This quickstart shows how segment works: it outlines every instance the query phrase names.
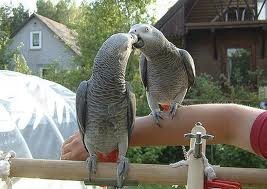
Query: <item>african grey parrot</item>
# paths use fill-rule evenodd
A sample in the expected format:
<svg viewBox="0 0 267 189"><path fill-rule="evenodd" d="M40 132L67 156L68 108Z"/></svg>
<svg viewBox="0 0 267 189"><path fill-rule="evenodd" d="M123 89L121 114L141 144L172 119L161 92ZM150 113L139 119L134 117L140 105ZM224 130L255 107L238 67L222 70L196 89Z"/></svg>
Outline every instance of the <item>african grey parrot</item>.
<svg viewBox="0 0 267 189"><path fill-rule="evenodd" d="M96 173L96 163L97 159L110 162L114 161L118 161L117 172L117 186L122 187L124 179L127 175L128 165L128 159L126 158L126 154L128 147L128 143L130 138L134 123L136 111L136 105L135 96L130 89L130 85L125 80L125 73L128 60L133 49L133 45L137 40L137 36L132 34L123 33L119 33L111 36L105 41L99 50L95 58L91 78L87 81L82 81L77 89L76 100L77 121L82 138L82 140L90 156L86 161L89 169L89 178L91 181L91 175Z"/></svg>
<svg viewBox="0 0 267 189"><path fill-rule="evenodd" d="M146 93L149 106L152 111L152 114L156 123L160 126L159 121L161 118L159 105L168 105L170 108L170 113L173 119L176 112L177 108L182 102L188 90L194 82L195 78L195 69L194 62L190 54L186 50L180 49L166 39L162 32L150 25L146 24L137 24L132 26L129 32L138 36L138 42L134 46L141 51L140 66L142 81L146 89Z"/></svg>

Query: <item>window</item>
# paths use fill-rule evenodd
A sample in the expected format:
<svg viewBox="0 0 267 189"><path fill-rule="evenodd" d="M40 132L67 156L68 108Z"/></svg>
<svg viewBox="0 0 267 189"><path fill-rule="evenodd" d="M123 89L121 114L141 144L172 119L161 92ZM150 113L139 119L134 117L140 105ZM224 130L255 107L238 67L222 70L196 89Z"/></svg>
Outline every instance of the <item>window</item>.
<svg viewBox="0 0 267 189"><path fill-rule="evenodd" d="M42 45L41 40L42 39L41 35L41 31L33 31L35 32L30 32L30 49L40 49Z"/></svg>
<svg viewBox="0 0 267 189"><path fill-rule="evenodd" d="M249 78L249 73L251 61L251 49L241 48L228 48L227 51L227 66L226 66L228 81L230 81L230 83L235 85L244 84L248 84L250 77Z"/></svg>
<svg viewBox="0 0 267 189"><path fill-rule="evenodd" d="M50 74L48 73L54 72L56 71L52 68L46 67L43 68L40 68L40 77L44 78L45 77L48 75Z"/></svg>

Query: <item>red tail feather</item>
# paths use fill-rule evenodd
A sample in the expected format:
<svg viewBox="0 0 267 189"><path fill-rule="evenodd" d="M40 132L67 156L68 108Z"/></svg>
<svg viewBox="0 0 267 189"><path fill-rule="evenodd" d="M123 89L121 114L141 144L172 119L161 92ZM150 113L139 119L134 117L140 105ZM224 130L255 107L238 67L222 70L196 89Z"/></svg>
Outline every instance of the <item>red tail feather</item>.
<svg viewBox="0 0 267 189"><path fill-rule="evenodd" d="M118 158L118 150L116 150L118 149L114 150L108 154L106 154L99 152L98 151L97 156L100 162L117 162Z"/></svg>
<svg viewBox="0 0 267 189"><path fill-rule="evenodd" d="M168 105L164 105L160 104L160 106L162 110L163 111L167 112L168 111L170 106Z"/></svg>

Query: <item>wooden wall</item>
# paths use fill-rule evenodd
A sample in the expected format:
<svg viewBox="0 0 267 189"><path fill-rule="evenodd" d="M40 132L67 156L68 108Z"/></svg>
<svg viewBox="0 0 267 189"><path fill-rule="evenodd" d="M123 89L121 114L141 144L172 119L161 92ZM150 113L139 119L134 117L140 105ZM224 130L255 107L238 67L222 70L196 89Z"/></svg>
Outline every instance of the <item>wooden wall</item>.
<svg viewBox="0 0 267 189"><path fill-rule="evenodd" d="M167 19L162 20L163 23L161 24L160 22L160 26L155 25L157 26L155 27L159 28L164 34L164 35L169 36L183 36L184 34L184 6L182 5L170 11L173 11L171 12L171 16Z"/></svg>
<svg viewBox="0 0 267 189"><path fill-rule="evenodd" d="M189 16L187 21L186 22L194 23L197 22L209 22L217 15L216 10L213 3L212 4L212 0L198 0L198 1L194 7L193 8L190 15Z"/></svg>
<svg viewBox="0 0 267 189"><path fill-rule="evenodd" d="M188 23L207 22L209 22L213 20L218 14L218 12L220 12L225 9L226 9L229 4L230 1L231 1L230 6L231 7L236 7L237 5L237 1L239 2L239 6L242 7L246 7L246 4L244 0L202 0L196 0L197 2L193 8L191 12L186 21ZM254 6L253 1L255 0L247 0L247 1L250 6Z"/></svg>
<svg viewBox="0 0 267 189"><path fill-rule="evenodd" d="M186 36L186 48L192 56L195 62L196 68L197 73L207 73L213 76L218 78L219 74L226 72L227 57L226 52L227 48L247 48L251 49L251 70L255 70L256 68L260 68L265 70L265 77L267 80L267 52L266 47L264 53L265 57L261 56L263 55L262 49L263 45L262 44L263 40L261 33L262 33L261 29L247 30L243 29L235 30L234 29L230 30L216 30L215 32L211 32L211 30L206 30L190 31ZM267 45L267 32L264 32L265 38L265 46Z"/></svg>

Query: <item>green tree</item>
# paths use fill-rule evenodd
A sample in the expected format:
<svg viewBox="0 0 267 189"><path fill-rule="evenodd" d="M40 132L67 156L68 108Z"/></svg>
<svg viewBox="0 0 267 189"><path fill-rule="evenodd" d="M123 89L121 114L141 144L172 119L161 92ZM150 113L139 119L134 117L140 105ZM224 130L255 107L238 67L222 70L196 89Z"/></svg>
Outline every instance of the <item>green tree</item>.
<svg viewBox="0 0 267 189"><path fill-rule="evenodd" d="M81 11L79 11L79 7L77 7L74 0L59 0L59 2L58 3L54 5L51 0L37 0L36 4L37 8L37 14L47 17L53 20L63 24L69 27L70 28L76 28L77 26L76 24L79 19L79 17L81 13Z"/></svg>
<svg viewBox="0 0 267 189"><path fill-rule="evenodd" d="M18 7L12 8L12 16L10 17L11 21L11 34L15 32L29 17L29 11L27 10L25 10L24 6L20 3Z"/></svg>
<svg viewBox="0 0 267 189"><path fill-rule="evenodd" d="M23 55L19 53L20 54L16 54L16 52L13 56L14 66L12 70L25 74L31 74L31 70L28 66L26 61Z"/></svg>
<svg viewBox="0 0 267 189"><path fill-rule="evenodd" d="M11 24L10 15L12 14L12 10L11 7L5 6L1 7L0 8L0 31L5 33L5 35L9 36L11 32Z"/></svg>
<svg viewBox="0 0 267 189"><path fill-rule="evenodd" d="M5 51L6 47L9 43L9 39L7 33L4 31L0 31L0 69L6 69L7 67L7 62L9 61L7 61L11 56L11 55L6 53Z"/></svg>
<svg viewBox="0 0 267 189"><path fill-rule="evenodd" d="M142 22L151 22L153 19L153 17L147 15L147 6L156 1L152 0L130 1L124 0L99 0L86 4L86 3L81 6L83 14L80 20L80 28L78 29L79 37L79 43L83 54L82 59L83 64L91 67L95 55L102 43L111 35L115 33L122 32L127 32L133 23Z"/></svg>
<svg viewBox="0 0 267 189"><path fill-rule="evenodd" d="M79 84L82 80L87 80L89 76L85 69L82 68L70 70L62 70L59 65L55 63L55 64L50 65L47 67L50 71L42 78L58 83L75 92Z"/></svg>
<svg viewBox="0 0 267 189"><path fill-rule="evenodd" d="M0 7L0 69L8 69L8 65L11 61L15 53L17 53L17 49L13 50L9 49L7 49L11 41L10 36L25 20L29 17L28 10L25 10L22 4L19 4L19 6L14 8L7 6Z"/></svg>
<svg viewBox="0 0 267 189"><path fill-rule="evenodd" d="M37 0L36 4L37 10L37 14L39 14L43 16L47 17L54 20L55 18L56 13L56 9L52 2L49 0Z"/></svg>
<svg viewBox="0 0 267 189"><path fill-rule="evenodd" d="M129 29L131 24L141 21L146 22L152 22L154 16L147 17L147 12L145 11L148 5L154 2L154 0L144 1L132 1L120 0L115 2L112 0L99 0L88 3L84 3L81 5L79 13L73 11L72 15L79 15L79 19L73 24L76 26L79 38L79 42L82 54L81 59L82 64L78 71L75 70L66 72L67 71L59 71L56 73L51 72L46 78L64 85L74 91L75 91L82 79L90 79L91 70L94 58L98 50L104 41L111 35L118 32L127 32ZM144 89L142 86L138 69L139 53L135 52L130 58L127 68L127 81L130 81L136 93L138 106L143 107L138 109L137 115L144 115L150 112L146 102L146 98ZM40 2L44 4L44 0L38 0L40 7ZM73 80L68 82L70 74Z"/></svg>
<svg viewBox="0 0 267 189"><path fill-rule="evenodd" d="M7 6L2 6L4 7L0 7L0 69L7 69L7 65L8 61L12 56L12 53L8 53L6 52L6 48L10 42L9 37L11 33L11 23L10 18L11 12L11 8Z"/></svg>

